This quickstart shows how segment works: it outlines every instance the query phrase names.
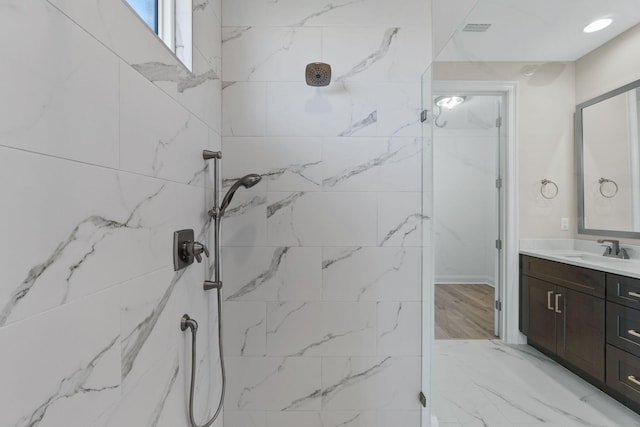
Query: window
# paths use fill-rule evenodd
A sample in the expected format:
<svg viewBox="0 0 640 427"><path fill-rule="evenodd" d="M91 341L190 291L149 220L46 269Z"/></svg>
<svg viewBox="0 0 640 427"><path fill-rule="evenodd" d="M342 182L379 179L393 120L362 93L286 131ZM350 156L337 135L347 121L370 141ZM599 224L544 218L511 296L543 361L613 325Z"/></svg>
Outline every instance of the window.
<svg viewBox="0 0 640 427"><path fill-rule="evenodd" d="M188 69L192 71L192 0L125 0L147 25L153 31Z"/></svg>
<svg viewBox="0 0 640 427"><path fill-rule="evenodd" d="M126 0L129 4L138 14L147 25L158 35L158 0Z"/></svg>

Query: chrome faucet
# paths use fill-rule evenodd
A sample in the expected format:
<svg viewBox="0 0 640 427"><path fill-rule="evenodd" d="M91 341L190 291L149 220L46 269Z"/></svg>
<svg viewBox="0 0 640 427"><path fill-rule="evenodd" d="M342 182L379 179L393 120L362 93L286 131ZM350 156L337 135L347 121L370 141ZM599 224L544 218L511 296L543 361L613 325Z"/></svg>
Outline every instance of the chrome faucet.
<svg viewBox="0 0 640 427"><path fill-rule="evenodd" d="M601 246L607 247L606 248L603 256L607 257L611 257L625 259L629 259L629 256L625 248L620 248L619 241L617 240L605 239L601 239L596 241L599 243L610 243L610 245L605 244Z"/></svg>

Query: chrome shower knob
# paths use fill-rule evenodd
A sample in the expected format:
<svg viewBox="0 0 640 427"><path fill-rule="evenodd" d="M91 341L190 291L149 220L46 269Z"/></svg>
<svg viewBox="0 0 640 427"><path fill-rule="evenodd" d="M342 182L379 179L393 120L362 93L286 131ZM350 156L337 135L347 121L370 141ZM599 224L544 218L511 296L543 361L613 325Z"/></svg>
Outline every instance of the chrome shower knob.
<svg viewBox="0 0 640 427"><path fill-rule="evenodd" d="M194 257L198 263L202 263L202 253L204 253L208 258L210 254L208 248L203 244L199 242L194 242L190 241L183 244L183 255L187 257Z"/></svg>

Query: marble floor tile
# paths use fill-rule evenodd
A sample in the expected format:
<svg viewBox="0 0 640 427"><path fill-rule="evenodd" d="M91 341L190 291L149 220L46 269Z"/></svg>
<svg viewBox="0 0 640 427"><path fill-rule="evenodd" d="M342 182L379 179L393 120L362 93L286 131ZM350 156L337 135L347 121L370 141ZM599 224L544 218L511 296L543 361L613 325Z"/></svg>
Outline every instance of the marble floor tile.
<svg viewBox="0 0 640 427"><path fill-rule="evenodd" d="M435 344L433 359L433 412L438 418L440 427L484 426L489 427L561 426L624 427L640 426L640 416L529 346L523 345L506 345L499 341L479 340L474 341L456 340L437 340Z"/></svg>

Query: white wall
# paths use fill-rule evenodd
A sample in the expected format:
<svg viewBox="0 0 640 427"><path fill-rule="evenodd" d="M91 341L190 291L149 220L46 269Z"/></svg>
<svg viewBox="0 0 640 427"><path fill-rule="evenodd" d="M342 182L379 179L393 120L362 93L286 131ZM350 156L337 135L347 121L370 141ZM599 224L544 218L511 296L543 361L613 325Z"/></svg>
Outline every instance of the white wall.
<svg viewBox="0 0 640 427"><path fill-rule="evenodd" d="M636 54L640 45L640 23L620 35L584 56L576 61L576 105L600 95L634 81L640 79L640 58Z"/></svg>
<svg viewBox="0 0 640 427"><path fill-rule="evenodd" d="M574 63L458 62L444 63L434 63L434 80L484 80L517 82L517 115L516 120L518 156L520 238L570 238L576 233L577 203L575 193L575 176L573 114L575 110L574 77ZM541 182L544 178L553 180L560 188L557 197L551 200L544 199L540 192ZM570 218L570 231L560 231L560 221L562 217Z"/></svg>
<svg viewBox="0 0 640 427"><path fill-rule="evenodd" d="M194 0L194 74L188 73L122 1L86 0L4 0L0 6L1 46L4 60L0 72L2 107L0 118L0 196L2 200L0 231L3 237L0 290L0 426L187 426L187 334L179 330L179 319L186 311L200 322L199 380L196 417L202 420L217 398L220 381L217 369L210 376L208 366L216 367L214 332L215 300L201 290L206 268L201 264L174 274L171 255L173 230L193 227L202 240L207 239L205 211L210 202L210 178L200 150L220 148L220 2Z"/></svg>
<svg viewBox="0 0 640 427"><path fill-rule="evenodd" d="M434 213L435 283L480 283L495 284L495 241L498 235L497 226L497 206L495 180L497 176L496 162L497 158L498 131L494 124L497 117L497 97L468 97L468 101L450 111L444 111L439 122L448 124L443 128L434 128Z"/></svg>
<svg viewBox="0 0 640 427"><path fill-rule="evenodd" d="M238 193L223 224L225 294L225 334L229 380L225 417L226 427L342 426L419 426L419 410L421 335L421 175L420 78L431 58L428 0L301 1L229 0L223 3L223 144L225 185L249 172L259 173L265 178L258 186ZM331 86L315 89L303 83L306 63L324 60L334 68Z"/></svg>
<svg viewBox="0 0 640 427"><path fill-rule="evenodd" d="M637 54L640 44L640 25L636 25L619 36L576 61L576 104L581 103L619 87L640 79L640 60ZM578 237L584 239L593 239L602 238L602 236L592 236L579 234ZM620 239L626 242L637 244L638 239Z"/></svg>

